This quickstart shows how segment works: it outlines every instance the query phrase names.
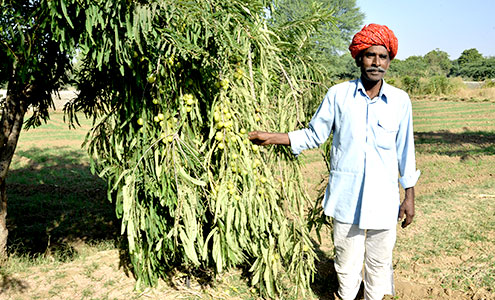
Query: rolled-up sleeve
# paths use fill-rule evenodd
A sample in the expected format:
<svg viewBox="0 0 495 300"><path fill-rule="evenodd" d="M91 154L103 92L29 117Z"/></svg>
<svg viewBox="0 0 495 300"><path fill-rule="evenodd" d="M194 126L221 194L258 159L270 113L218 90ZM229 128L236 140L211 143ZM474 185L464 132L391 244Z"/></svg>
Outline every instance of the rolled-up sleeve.
<svg viewBox="0 0 495 300"><path fill-rule="evenodd" d="M290 132L288 133L291 146L292 153L297 156L304 150L309 149L316 148L327 140L332 130L334 123L335 112L334 107L334 94L331 89L330 89L314 115L307 128Z"/></svg>
<svg viewBox="0 0 495 300"><path fill-rule="evenodd" d="M399 171L400 175L399 181L404 189L415 186L420 176L421 172L416 169L415 152L413 128L412 108L410 100L408 100L406 105L407 105L404 116L401 119L396 141Z"/></svg>

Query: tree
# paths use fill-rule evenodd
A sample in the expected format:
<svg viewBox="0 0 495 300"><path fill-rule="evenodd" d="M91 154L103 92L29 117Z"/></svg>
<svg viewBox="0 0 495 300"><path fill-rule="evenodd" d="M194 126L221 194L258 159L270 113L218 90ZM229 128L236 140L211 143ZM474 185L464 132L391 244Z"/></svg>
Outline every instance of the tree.
<svg viewBox="0 0 495 300"><path fill-rule="evenodd" d="M470 63L474 63L483 60L483 57L481 53L475 48L471 48L463 51L457 61L458 61L459 67L461 68Z"/></svg>
<svg viewBox="0 0 495 300"><path fill-rule="evenodd" d="M107 181L109 198L115 205L116 213L122 220L122 232L126 237L128 251L139 286L153 284L172 269L221 271L232 266L248 265L253 285L259 286L264 295L274 296L284 290L284 278L291 280L298 292L307 290L315 270L315 255L309 235L310 223L306 216L307 198L301 186L302 180L297 163L285 149L276 147L261 149L249 143L245 131L256 129L286 131L294 129L305 121L312 99L323 76L313 57L302 51L320 24L331 22L328 12L316 8L312 14L284 26L292 33L289 37L280 28L267 23L266 10L272 1L126 1L64 0L29 2L33 9L47 18L39 18L32 13L20 18L28 25L18 26L11 19L2 23L14 31L43 30L39 53L51 44L60 59L52 80L59 83L76 45L81 52L81 71L75 74L80 95L65 109L73 122L77 122L77 112L81 111L94 120L94 126L88 136L87 147L94 170ZM46 102L38 107L46 118L50 92L58 86L54 84L46 86ZM29 52L26 58L39 63L41 54ZM34 81L42 74L28 73ZM24 11L25 7L15 7L14 12Z"/></svg>
<svg viewBox="0 0 495 300"><path fill-rule="evenodd" d="M5 98L0 104L1 119L0 150L0 258L6 258L6 251L8 230L6 226L7 206L6 181L9 167L24 123L25 115L30 106L34 113L26 122L26 127L36 126L48 118L48 109L53 105L51 94L57 91L66 79L66 69L70 64L70 54L61 50L59 43L55 38L50 24L52 20L49 12L40 5L40 1L15 1L1 0L2 10L0 17L0 85L7 84L7 93Z"/></svg>
<svg viewBox="0 0 495 300"><path fill-rule="evenodd" d="M396 59L392 60L388 73L392 76L400 76L419 77L426 76L428 68L428 64L422 56L410 56L404 60Z"/></svg>
<svg viewBox="0 0 495 300"><path fill-rule="evenodd" d="M452 62L450 61L448 53L445 52L438 49L436 49L427 53L424 57L424 59L428 66L428 75L442 75L446 76L450 71L452 67Z"/></svg>
<svg viewBox="0 0 495 300"><path fill-rule="evenodd" d="M463 78L467 78L475 80L480 80L491 79L495 78L495 57L489 57L487 58L479 59L465 64L460 68L459 73Z"/></svg>

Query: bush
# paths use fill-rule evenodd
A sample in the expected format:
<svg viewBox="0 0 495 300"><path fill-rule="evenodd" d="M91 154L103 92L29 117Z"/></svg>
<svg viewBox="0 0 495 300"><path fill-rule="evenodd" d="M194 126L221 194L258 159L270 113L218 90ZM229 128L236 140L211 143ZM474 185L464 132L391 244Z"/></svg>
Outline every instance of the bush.
<svg viewBox="0 0 495 300"><path fill-rule="evenodd" d="M411 94L418 94L420 90L421 86L419 77L416 77L404 76L401 81L402 85L401 88L405 90L407 92Z"/></svg>
<svg viewBox="0 0 495 300"><path fill-rule="evenodd" d="M482 86L482 88L495 88L495 80L487 80Z"/></svg>
<svg viewBox="0 0 495 300"><path fill-rule="evenodd" d="M424 94L435 95L448 94L452 93L456 90L456 86L453 81L446 77L441 75L437 75L432 77L428 79L425 85L423 90Z"/></svg>

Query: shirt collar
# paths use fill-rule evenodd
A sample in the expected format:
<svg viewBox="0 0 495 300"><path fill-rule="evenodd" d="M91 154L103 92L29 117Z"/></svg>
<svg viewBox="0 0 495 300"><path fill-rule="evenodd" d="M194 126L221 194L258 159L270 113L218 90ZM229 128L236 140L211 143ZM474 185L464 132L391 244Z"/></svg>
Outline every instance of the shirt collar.
<svg viewBox="0 0 495 300"><path fill-rule="evenodd" d="M380 99L382 99L385 103L389 102L387 100L387 95L390 88L390 86L386 83L384 79L382 79L382 85L380 89L379 93L377 97ZM358 78L356 81L356 89L355 94L359 91L364 95L368 96L367 95L363 86L361 78Z"/></svg>

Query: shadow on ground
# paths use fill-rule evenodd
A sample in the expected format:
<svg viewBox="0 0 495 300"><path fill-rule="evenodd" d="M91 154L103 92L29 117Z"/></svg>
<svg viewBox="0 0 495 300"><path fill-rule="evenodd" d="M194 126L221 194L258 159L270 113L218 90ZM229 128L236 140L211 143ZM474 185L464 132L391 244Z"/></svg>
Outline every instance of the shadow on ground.
<svg viewBox="0 0 495 300"><path fill-rule="evenodd" d="M445 130L440 131L428 132L415 132L415 143L418 152L452 156L485 155L495 155L495 132L481 131L467 131L460 133L455 133Z"/></svg>
<svg viewBox="0 0 495 300"><path fill-rule="evenodd" d="M8 211L7 221L9 230L8 243L8 252L20 255L33 256L43 254L51 255L61 260L69 260L77 253L73 246L79 242L94 243L104 240L110 240L115 241L119 234L119 222L115 216L113 205L107 200L105 182L91 173L88 165L81 164L83 153L76 151L58 151L59 155L55 156L37 148L33 148L26 151L17 152L22 164L10 172L7 179Z"/></svg>

